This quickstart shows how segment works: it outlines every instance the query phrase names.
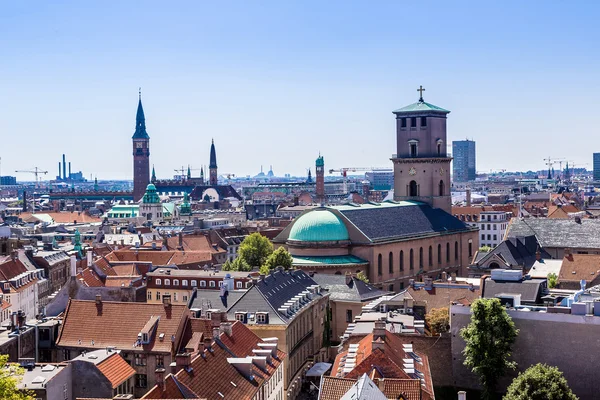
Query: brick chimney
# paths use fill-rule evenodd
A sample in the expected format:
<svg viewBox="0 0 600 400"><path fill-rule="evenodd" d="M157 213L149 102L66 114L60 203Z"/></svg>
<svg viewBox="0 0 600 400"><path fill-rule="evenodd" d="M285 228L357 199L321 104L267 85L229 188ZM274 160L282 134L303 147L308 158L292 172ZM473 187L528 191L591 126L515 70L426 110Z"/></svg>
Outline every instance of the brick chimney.
<svg viewBox="0 0 600 400"><path fill-rule="evenodd" d="M384 338L386 334L386 324L385 320L377 320L379 321L375 321L374 325L373 334L374 339L380 338Z"/></svg>
<svg viewBox="0 0 600 400"><path fill-rule="evenodd" d="M348 271L345 275L345 282L348 287L352 281L352 277L353 277L352 273Z"/></svg>
<svg viewBox="0 0 600 400"><path fill-rule="evenodd" d="M535 252L536 257L536 261L538 261L538 262L542 260L541 253L539 246L538 246L536 250L536 254Z"/></svg>
<svg viewBox="0 0 600 400"><path fill-rule="evenodd" d="M155 378L156 384L161 390L162 392L166 391L164 377L165 379L165 369L163 368L157 368L155 371Z"/></svg>
<svg viewBox="0 0 600 400"><path fill-rule="evenodd" d="M471 196L471 189L469 188L467 189L466 190L466 206L469 207L470 207L472 203Z"/></svg>

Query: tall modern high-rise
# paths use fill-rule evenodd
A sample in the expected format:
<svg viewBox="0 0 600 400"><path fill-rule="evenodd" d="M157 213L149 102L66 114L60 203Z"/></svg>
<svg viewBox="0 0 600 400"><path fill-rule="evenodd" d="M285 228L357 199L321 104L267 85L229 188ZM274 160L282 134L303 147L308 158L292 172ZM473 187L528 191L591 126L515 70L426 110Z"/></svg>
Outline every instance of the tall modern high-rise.
<svg viewBox="0 0 600 400"><path fill-rule="evenodd" d="M600 181L600 153L593 153L593 180L596 181Z"/></svg>
<svg viewBox="0 0 600 400"><path fill-rule="evenodd" d="M476 148L475 141L469 140L464 140L460 141L453 141L452 145L453 169L453 182L463 182L474 181L476 178Z"/></svg>

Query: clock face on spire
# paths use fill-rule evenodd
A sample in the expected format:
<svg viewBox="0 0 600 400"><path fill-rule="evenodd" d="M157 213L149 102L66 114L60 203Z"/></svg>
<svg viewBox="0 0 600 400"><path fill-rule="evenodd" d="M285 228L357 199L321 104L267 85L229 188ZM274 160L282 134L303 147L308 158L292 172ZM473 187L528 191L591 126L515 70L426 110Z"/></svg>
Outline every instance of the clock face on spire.
<svg viewBox="0 0 600 400"><path fill-rule="evenodd" d="M141 142L136 142L136 148L141 149L143 148L143 143Z"/></svg>
<svg viewBox="0 0 600 400"><path fill-rule="evenodd" d="M409 170L409 174L412 176L416 175L417 172L415 168L413 167L412 166Z"/></svg>

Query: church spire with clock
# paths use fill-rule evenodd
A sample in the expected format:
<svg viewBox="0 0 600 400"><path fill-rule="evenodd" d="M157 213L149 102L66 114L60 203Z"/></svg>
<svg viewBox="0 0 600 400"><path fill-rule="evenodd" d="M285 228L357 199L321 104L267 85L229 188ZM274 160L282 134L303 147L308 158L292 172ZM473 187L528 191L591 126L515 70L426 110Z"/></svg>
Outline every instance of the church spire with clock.
<svg viewBox="0 0 600 400"><path fill-rule="evenodd" d="M134 201L138 201L143 197L150 178L149 147L149 142L150 138L146 131L145 117L142 105L141 96L141 89L140 89L138 105L136 117L136 126L134 134L132 138L133 146L133 195Z"/></svg>
<svg viewBox="0 0 600 400"><path fill-rule="evenodd" d="M417 102L394 111L396 122L397 151L392 160L394 167L394 199L398 201L405 200L421 201L427 203L433 207L442 209L451 214L450 175L450 163L452 158L447 155L446 147L447 143L446 122L449 111L424 101L423 96L425 90L422 86L418 89L420 96Z"/></svg>

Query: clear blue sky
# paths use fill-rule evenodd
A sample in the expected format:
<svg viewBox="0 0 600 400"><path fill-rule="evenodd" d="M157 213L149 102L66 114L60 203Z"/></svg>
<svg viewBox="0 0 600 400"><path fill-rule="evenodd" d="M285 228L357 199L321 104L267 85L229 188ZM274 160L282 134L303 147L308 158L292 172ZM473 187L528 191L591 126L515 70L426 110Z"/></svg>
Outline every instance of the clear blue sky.
<svg viewBox="0 0 600 400"><path fill-rule="evenodd" d="M395 121L390 111L418 100L417 86L424 85L426 101L451 110L448 123L449 140L471 138L477 141L477 169L542 169L545 156L559 157L591 164L592 152L600 150L600 62L600 2L516 1L491 2L332 1L174 1L56 1L3 2L0 11L0 124L2 175L38 166L55 175L61 154L66 153L75 171L82 170L87 177L127 179L132 176L131 139L134 129L138 86L142 87L148 132L151 137L151 161L160 177L170 177L177 166L208 164L210 140L215 139L220 172L251 175L272 163L275 173L304 174L320 152L325 156L326 169L347 166L391 166L390 157L395 151ZM19 174L20 179L33 179L29 174Z"/></svg>

